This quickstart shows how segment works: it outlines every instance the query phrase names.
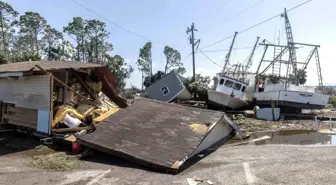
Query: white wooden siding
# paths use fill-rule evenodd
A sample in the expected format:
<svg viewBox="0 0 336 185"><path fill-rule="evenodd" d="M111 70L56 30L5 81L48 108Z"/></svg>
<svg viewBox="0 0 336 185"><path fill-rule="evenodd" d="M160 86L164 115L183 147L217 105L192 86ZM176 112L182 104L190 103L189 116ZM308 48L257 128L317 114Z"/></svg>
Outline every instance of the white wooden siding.
<svg viewBox="0 0 336 185"><path fill-rule="evenodd" d="M217 123L213 123L216 125L212 125L208 134L207 134L203 140L199 145L194 151L193 153L189 155L189 158L212 146L213 145L217 142L226 137L230 135L229 134L234 130L232 128L225 119L224 117Z"/></svg>
<svg viewBox="0 0 336 185"><path fill-rule="evenodd" d="M50 110L50 76L46 75L41 75L37 76L31 76L15 78L0 78L0 100L7 103L13 103L17 107L36 109L43 110Z"/></svg>

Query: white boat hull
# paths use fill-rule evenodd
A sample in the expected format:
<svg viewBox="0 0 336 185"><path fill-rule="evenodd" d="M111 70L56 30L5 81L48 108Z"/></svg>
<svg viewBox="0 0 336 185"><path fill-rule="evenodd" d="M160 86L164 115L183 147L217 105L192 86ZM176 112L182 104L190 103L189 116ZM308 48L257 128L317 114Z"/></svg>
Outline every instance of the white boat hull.
<svg viewBox="0 0 336 185"><path fill-rule="evenodd" d="M271 102L272 100L275 104L275 105L300 109L323 109L327 104L329 99L329 95L319 94L320 93L302 92L296 91L280 90L282 91L264 92L255 92L253 96L255 98L257 106L258 105L262 105L271 106ZM249 100L252 101L254 100Z"/></svg>
<svg viewBox="0 0 336 185"><path fill-rule="evenodd" d="M233 97L229 94L227 94L215 91L208 91L208 99L209 104L211 104L217 106L227 107L233 109L239 109L244 107L248 105L248 103L242 99Z"/></svg>

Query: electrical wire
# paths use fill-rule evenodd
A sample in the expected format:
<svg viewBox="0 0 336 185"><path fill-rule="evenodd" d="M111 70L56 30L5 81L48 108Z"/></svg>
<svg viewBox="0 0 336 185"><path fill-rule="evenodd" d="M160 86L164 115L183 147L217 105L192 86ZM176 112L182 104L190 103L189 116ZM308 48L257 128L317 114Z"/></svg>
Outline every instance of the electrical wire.
<svg viewBox="0 0 336 185"><path fill-rule="evenodd" d="M155 44L162 45L166 45L176 47L185 47L185 45L172 45L158 42L150 39L146 37L132 31L123 27L112 21L106 17L98 13L87 7L75 0L70 0L81 7L94 14L104 19L113 25L119 28L120 29L125 31L133 35L148 41L153 43Z"/></svg>
<svg viewBox="0 0 336 185"><path fill-rule="evenodd" d="M241 15L249 10L253 8L264 1L266 0L261 0L256 3L247 8L233 16L229 18L222 22L218 23L215 27L219 27L218 26L223 24ZM213 29L209 29L209 31L215 30ZM203 32L203 34L209 32L207 31L208 32Z"/></svg>
<svg viewBox="0 0 336 185"><path fill-rule="evenodd" d="M207 19L211 17L215 14L220 10L228 5L232 0L228 0L225 4L222 5L210 14L207 16Z"/></svg>
<svg viewBox="0 0 336 185"><path fill-rule="evenodd" d="M215 50L207 50L203 51L204 53L211 52L216 52L229 51L229 48L225 49L221 49ZM235 50L241 50L250 49L254 47L252 46L248 47L244 47L238 48L232 48Z"/></svg>
<svg viewBox="0 0 336 185"><path fill-rule="evenodd" d="M281 13L279 14L278 14L261 22L247 28L238 32L240 34L248 31L269 21L273 19L278 17L279 16L283 14ZM231 36L225 38L217 41L202 48L203 49L214 45L224 41L228 39L233 37L235 35L231 35ZM308 0L298 5L287 10L287 12L291 12L290 11L295 9L313 0Z"/></svg>
<svg viewBox="0 0 336 185"><path fill-rule="evenodd" d="M278 14L257 24L243 30L238 33L243 33L252 29L271 20L277 17L282 15L282 13ZM307 3L313 0L309 0L307 1L306 1L298 5L287 10L287 12L291 12L290 11L295 9L301 6L302 6Z"/></svg>
<svg viewBox="0 0 336 185"><path fill-rule="evenodd" d="M192 53L190 53L182 60L180 61L183 62L190 56L191 56Z"/></svg>
<svg viewBox="0 0 336 185"><path fill-rule="evenodd" d="M215 42L206 46L200 49L204 49L219 43L231 38L235 36L233 35L230 36Z"/></svg>
<svg viewBox="0 0 336 185"><path fill-rule="evenodd" d="M220 65L214 61L209 57L200 49L198 50L209 60L216 65L222 68L223 66Z"/></svg>

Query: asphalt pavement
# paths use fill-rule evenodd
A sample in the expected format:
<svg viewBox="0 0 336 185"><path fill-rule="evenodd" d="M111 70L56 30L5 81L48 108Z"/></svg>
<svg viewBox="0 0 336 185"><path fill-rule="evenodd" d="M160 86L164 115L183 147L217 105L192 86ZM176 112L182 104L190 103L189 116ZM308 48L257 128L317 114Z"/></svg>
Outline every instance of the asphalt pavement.
<svg viewBox="0 0 336 185"><path fill-rule="evenodd" d="M12 184L25 185L29 184L40 185L50 184L61 185L74 185L78 184L99 185L113 184L120 185L129 185L133 184L142 185L160 185L183 184L188 185L187 178L191 178L196 177L203 180L202 184L206 184L209 179L213 184L234 185L241 185L296 184L336 184L336 155L335 157L336 146L320 145L299 146L295 145L263 145L259 146L251 145L246 146L240 146L228 147L224 146L185 170L179 174L173 175L147 171L139 166L135 166L124 161L106 155L98 160L89 160L85 161L85 167L68 172L53 172L30 167L26 166L27 160L23 155L6 155L0 156L0 183L5 185Z"/></svg>

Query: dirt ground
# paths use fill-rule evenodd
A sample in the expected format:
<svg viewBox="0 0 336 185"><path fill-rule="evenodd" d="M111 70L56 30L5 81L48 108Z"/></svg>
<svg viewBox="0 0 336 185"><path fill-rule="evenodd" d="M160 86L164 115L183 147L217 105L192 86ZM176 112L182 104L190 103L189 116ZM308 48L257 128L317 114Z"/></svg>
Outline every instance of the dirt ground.
<svg viewBox="0 0 336 185"><path fill-rule="evenodd" d="M316 127L314 121L312 120L291 120L273 121L269 121L259 120L252 118L242 117L244 118L237 118L233 120L238 124L238 126L246 132L250 132L248 133L255 132L268 131L289 130L315 130L316 128L320 129L329 128L329 122L327 121L318 121L318 127Z"/></svg>

